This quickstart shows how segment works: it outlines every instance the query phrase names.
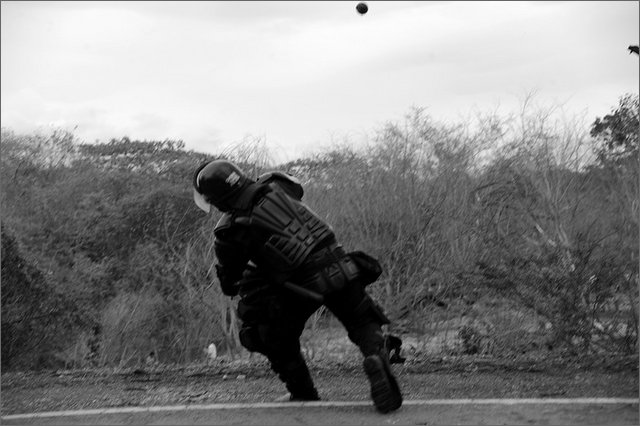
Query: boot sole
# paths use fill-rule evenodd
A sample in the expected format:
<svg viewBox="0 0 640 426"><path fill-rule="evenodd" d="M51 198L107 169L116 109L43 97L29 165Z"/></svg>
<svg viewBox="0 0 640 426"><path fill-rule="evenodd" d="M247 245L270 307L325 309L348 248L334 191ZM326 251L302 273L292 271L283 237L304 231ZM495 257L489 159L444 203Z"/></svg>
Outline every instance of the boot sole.
<svg viewBox="0 0 640 426"><path fill-rule="evenodd" d="M402 396L398 384L390 370L388 371L382 359L377 355L373 355L366 358L363 363L364 369L370 381L371 387L371 396L377 410L382 413L386 413L398 409L402 404Z"/></svg>

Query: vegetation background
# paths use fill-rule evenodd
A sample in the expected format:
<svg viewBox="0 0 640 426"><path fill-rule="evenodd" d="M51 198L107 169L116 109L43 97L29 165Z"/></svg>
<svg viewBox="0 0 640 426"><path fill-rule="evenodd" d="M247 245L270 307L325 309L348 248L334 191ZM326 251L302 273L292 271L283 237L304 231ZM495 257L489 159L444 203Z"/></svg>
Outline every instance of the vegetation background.
<svg viewBox="0 0 640 426"><path fill-rule="evenodd" d="M47 134L17 134L3 127L1 138L2 219L1 324L2 371L94 367L126 367L142 363L152 351L161 364L186 364L202 361L210 341L230 357L246 356L238 341L235 301L222 295L215 274L211 232L219 216L205 216L192 201L191 172L203 161L221 156L237 162L252 178L272 168L287 171L303 181L306 202L332 225L347 250L363 249L379 259L385 268L382 278L368 288L394 321L388 330L401 336L414 352L503 357L535 351L577 358L588 354L638 355L639 221L639 96L626 94L608 115L588 121L562 116L558 107L541 107L528 97L520 110L509 115L480 114L458 125L435 123L423 109L410 109L404 121L388 123L376 131L366 147L355 148L346 141L311 157L276 165L262 140L248 140L216 156L185 150L182 141L137 141L124 137L101 144L81 144L70 131L55 130ZM307 324L312 333L330 333L336 321L321 309ZM329 344L308 350L331 352Z"/></svg>

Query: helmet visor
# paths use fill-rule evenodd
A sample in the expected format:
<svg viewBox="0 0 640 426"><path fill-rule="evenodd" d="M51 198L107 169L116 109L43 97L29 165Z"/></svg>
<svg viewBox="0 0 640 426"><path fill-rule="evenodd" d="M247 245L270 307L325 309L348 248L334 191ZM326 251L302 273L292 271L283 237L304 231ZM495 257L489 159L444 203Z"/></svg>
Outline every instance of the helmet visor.
<svg viewBox="0 0 640 426"><path fill-rule="evenodd" d="M205 201L204 197L198 192L194 189L193 194L194 200L196 205L207 214L211 212L211 205Z"/></svg>

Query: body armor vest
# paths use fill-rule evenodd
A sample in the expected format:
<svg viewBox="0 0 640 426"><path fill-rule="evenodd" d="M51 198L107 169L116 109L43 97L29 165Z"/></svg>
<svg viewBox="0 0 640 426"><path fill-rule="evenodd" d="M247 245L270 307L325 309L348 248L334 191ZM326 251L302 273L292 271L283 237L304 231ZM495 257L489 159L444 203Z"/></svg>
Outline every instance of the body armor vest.
<svg viewBox="0 0 640 426"><path fill-rule="evenodd" d="M252 210L251 215L247 218L239 218L238 223L245 223L265 231L270 235L264 244L257 252L253 261L260 267L279 273L288 273L302 265L312 252L324 242L335 238L332 228L318 217L315 213L301 202L290 197L280 190L272 190L259 200Z"/></svg>
<svg viewBox="0 0 640 426"><path fill-rule="evenodd" d="M258 244L261 246L248 247L251 252L251 259L259 268L269 272L275 277L285 278L298 267L302 265L312 252L327 242L334 241L336 237L331 227L317 216L311 209L301 202L291 197L274 185L269 185L271 190L261 197L253 207L245 213L231 214L227 213L222 216L214 230L215 235L223 238L227 234L237 236L243 233L243 238L250 238L255 241L237 241L243 245Z"/></svg>

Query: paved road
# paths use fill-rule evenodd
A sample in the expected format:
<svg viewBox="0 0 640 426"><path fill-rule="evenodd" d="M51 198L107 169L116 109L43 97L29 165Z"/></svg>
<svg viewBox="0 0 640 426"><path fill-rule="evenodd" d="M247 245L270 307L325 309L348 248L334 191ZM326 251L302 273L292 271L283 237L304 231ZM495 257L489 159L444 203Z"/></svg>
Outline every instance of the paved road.
<svg viewBox="0 0 640 426"><path fill-rule="evenodd" d="M91 425L114 424L230 425L235 424L249 425L350 424L357 425L408 424L427 425L431 424L490 425L502 424L519 425L543 424L582 425L640 425L638 399L591 398L587 399L446 400L405 401L404 407L394 413L383 415L376 412L369 402L334 402L326 401L303 403L222 404L161 407L126 407L97 410L39 413L6 416L2 416L2 424L40 424Z"/></svg>

